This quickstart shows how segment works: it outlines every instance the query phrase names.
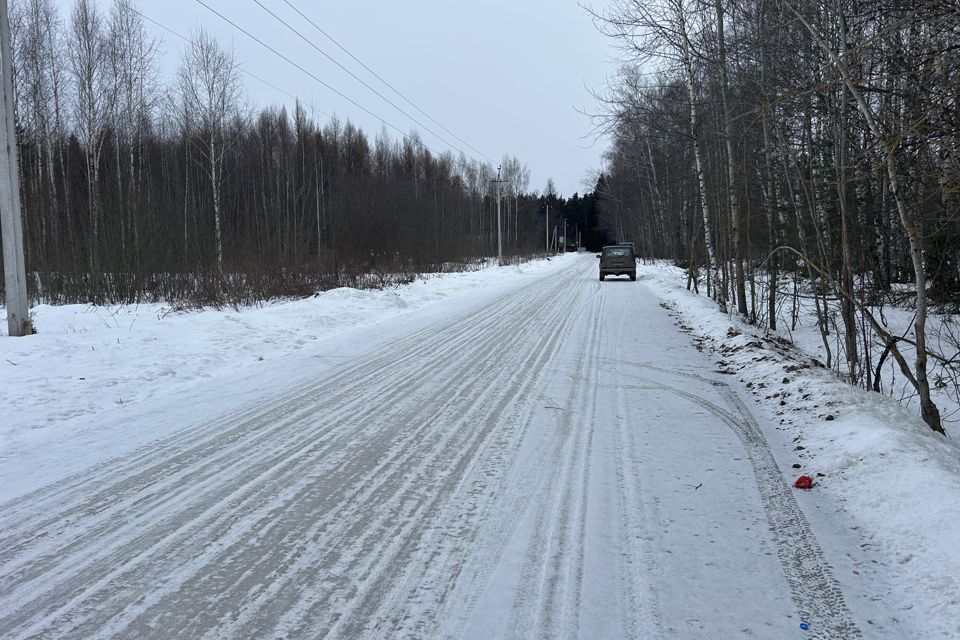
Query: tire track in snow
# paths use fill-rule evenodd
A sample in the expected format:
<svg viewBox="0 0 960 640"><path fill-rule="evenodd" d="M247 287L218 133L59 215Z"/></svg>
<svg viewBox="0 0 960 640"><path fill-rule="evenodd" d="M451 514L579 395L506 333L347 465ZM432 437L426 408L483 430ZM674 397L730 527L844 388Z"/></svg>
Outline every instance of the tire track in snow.
<svg viewBox="0 0 960 640"><path fill-rule="evenodd" d="M217 508L212 508L212 510L215 514L218 510Z"/></svg>
<svg viewBox="0 0 960 640"><path fill-rule="evenodd" d="M211 510L215 513L219 511L219 507L215 506ZM103 540L101 538L97 543L98 547L102 544ZM207 465L216 467L218 465ZM61 562L61 569L63 568ZM122 538L122 533L121 536Z"/></svg>
<svg viewBox="0 0 960 640"><path fill-rule="evenodd" d="M466 624L487 582L492 564L500 555L520 516L526 511L531 495L525 491L517 492L517 487L529 487L544 477L539 471L544 465L543 448L526 458L512 459L528 429L538 398L531 393L538 388L551 360L574 319L570 313L557 317L549 336L537 353L534 363L517 368L513 377L520 385L513 394L518 400L511 412L501 420L499 432L477 457L443 510L434 517L438 526L430 528L403 577L382 599L376 614L369 615L365 632L370 638L388 633L393 637L455 637ZM411 585L430 585L429 589L420 588L411 593ZM463 549L472 549L469 557L463 553ZM474 558L482 559L478 568Z"/></svg>
<svg viewBox="0 0 960 640"><path fill-rule="evenodd" d="M586 501L594 423L576 423L571 412L560 412L558 430L564 434L559 443L560 459L550 466L549 474L538 495L533 534L529 543L511 613L509 632L511 638L550 638L577 637L583 572ZM602 310L602 300L598 299L592 308L586 332L587 341L578 360L588 367L582 379L572 385L565 406L576 407L586 415L593 415L598 382L600 330L599 321ZM573 616L573 620L566 619L568 614Z"/></svg>
<svg viewBox="0 0 960 640"><path fill-rule="evenodd" d="M642 518L643 510L638 510L638 505L644 505L642 471L644 467L639 458L639 453L642 449L636 439L636 431L625 417L617 420L616 437L616 499L620 548L618 568L618 582L621 588L620 605L623 615L623 636L627 638L659 638L664 636L659 600L650 579L659 573L650 546L649 531L653 518ZM617 416L630 416L622 388L618 388L616 396ZM618 361L615 366L618 380L626 379L622 373L622 363Z"/></svg>
<svg viewBox="0 0 960 640"><path fill-rule="evenodd" d="M0 549L11 550L6 543L13 538L23 538L25 532L43 528L57 521L55 516L38 523L36 514L55 508L59 517L77 515L65 508L72 497L85 504L104 504L107 498L114 501L122 497L113 486L91 494L90 487L95 487L107 476L135 480L141 485L151 481L158 467L165 476L174 460L164 459L163 464L153 466L158 455L176 452L182 456L188 453L182 447L187 445L201 457L206 457L211 449L221 450L225 440L233 439L266 425L285 409L300 407L311 397L320 394L339 391L346 382L342 379L361 372L376 371L380 368L400 370L408 363L426 355L431 355L436 345L424 341L432 334L458 327L464 329L492 314L505 317L522 305L522 292L533 291L540 283L531 283L519 290L502 295L489 304L466 315L450 319L406 337L394 345L395 351L404 352L399 358L394 350L373 360L341 368L331 375L328 383L320 385L312 381L300 384L291 392L279 395L265 406L261 404L229 413L219 419L188 428L141 449L139 453L101 463L88 471L58 483L60 492L52 496L45 488L3 504L4 514L16 516L16 524L4 532L5 537L0 538ZM193 458L180 460L185 467L195 462ZM104 477L90 478L96 471L105 471Z"/></svg>
<svg viewBox="0 0 960 640"><path fill-rule="evenodd" d="M371 562L372 553L362 550L337 572L363 576L355 593L351 594L349 605L341 605L342 610L330 632L333 637L354 637L362 632L365 620L382 619L381 609L385 586L410 563L410 556L416 555L416 546L409 535L396 535L397 543L381 558ZM467 469L475 460L475 454L493 433L504 427L501 417L507 408L525 391L525 387L517 388L515 381L503 380L502 375L487 384L488 389L497 389L496 399L478 402L476 407L481 413L464 412L470 425L483 425L483 429L477 432L478 441L471 449L458 453L459 469L445 477L441 487L433 487L429 493L437 495L437 499L425 504L421 512L406 521L409 526L425 526L427 531L432 531L441 502L439 497L447 498L462 481ZM502 351L497 355L498 368L508 372L528 371L530 362L536 359L550 341L538 346L535 351L522 356L521 362L503 361L505 354L524 354L524 350L505 338L515 327L502 326ZM329 613L329 606L323 602L313 602L308 613L292 633L318 628L312 618ZM544 307L550 310L549 323L560 320L556 312L564 306L551 301ZM457 381L456 386L473 387L470 382Z"/></svg>
<svg viewBox="0 0 960 640"><path fill-rule="evenodd" d="M99 480L99 479L98 478L98 480Z"/></svg>
<svg viewBox="0 0 960 640"><path fill-rule="evenodd" d="M726 410L699 396L657 381L645 380L645 383L683 397L713 413L732 429L744 447L751 464L770 531L775 541L779 560L801 619L810 624L811 634L807 637L828 640L843 640L861 638L862 634L854 622L845 602L842 591L822 550L791 489L785 480L756 419L734 390L724 382L692 373L666 369L641 363L629 363L634 366L674 376L697 380L715 387L734 411Z"/></svg>
<svg viewBox="0 0 960 640"><path fill-rule="evenodd" d="M363 599L360 592L366 587L372 586L375 593L378 593L378 588L387 582L387 580L364 577L364 580L358 581L360 585L357 592L350 595L350 602L356 603L361 602L355 606L361 609L366 605L362 604ZM368 562L373 554L367 551L361 551L356 554L354 562L360 559L367 561L365 566L360 567L359 571L361 575L366 576L370 566L381 568L381 574L385 562ZM372 612L368 610L367 614L360 616L339 615L338 620L344 620L352 618L357 619L369 619L374 616ZM329 605L315 600L309 603L311 609L325 611L331 607L321 605ZM513 344L501 338L504 353L507 353L516 351ZM562 305L554 305L554 300L544 300L544 308L556 311L558 306L562 309ZM470 418L470 422L477 423L490 422L489 417L478 416ZM358 574L358 566L352 566L348 564L346 568L337 570L353 574ZM512 388L510 384L503 384L503 380L487 385L495 388L503 387L506 388ZM478 386L458 381L456 387L470 388ZM497 415L504 407L508 403L503 403L500 407L496 407L493 415ZM468 450L467 454L461 456L461 460L468 462L471 457ZM399 556L403 558L404 554L402 550L392 553L393 556ZM348 626L346 633L351 636L356 630ZM527 368L527 365L520 365L517 369L524 372ZM552 315L548 322L552 323L557 317ZM515 368L511 365L504 367L508 370ZM509 331L509 328L502 328L501 331ZM490 424L491 428L498 426L496 424ZM296 618L296 614L292 613L290 617ZM404 536L398 536L397 539L402 540ZM310 628L317 628L314 624ZM337 627L332 630L336 633ZM293 611L298 610L297 606ZM490 403L480 403L485 405ZM483 369L486 367L479 367ZM515 393L512 395L519 395Z"/></svg>
<svg viewBox="0 0 960 640"><path fill-rule="evenodd" d="M265 419L250 412L241 413L249 419L240 426L206 439L198 446L183 452L178 450L178 443L175 438L160 452L175 451L174 460L166 459L155 467L179 467L190 472L179 475L175 473L156 479L140 474L131 479L123 477L124 468L94 476L85 482L72 479L64 484L69 487L68 497L79 498L69 502L67 518L61 513L47 517L46 526L53 529L51 523L60 523L62 529L68 529L71 521L85 516L93 518L101 517L101 529L84 529L79 540L74 538L72 545L88 542L88 547L101 547L102 553L95 556L74 546L49 545L44 549L45 536L34 536L13 551L6 554L3 560L32 555L24 551L37 551L32 547L40 547L41 554L34 553L28 564L34 568L36 575L49 577L50 567L38 561L44 557L62 560L65 555L76 560L74 583L88 587L85 591L63 604L64 588L53 594L38 594L27 589L31 606L43 600L43 595L47 595L46 602L60 602L59 613L75 612L81 606L90 612L95 604L100 615L103 605L114 605L118 611L124 611L124 615L116 614L113 629L119 632L130 622L130 603L123 600L117 590L108 590L106 586L125 577L129 580L138 568L142 570L138 577L144 581L159 577L162 584L164 572L178 562L173 553L200 540L229 538L231 526L238 530L231 532L239 539L255 525L250 516L248 503L266 497L257 488L294 479L303 473L305 465L321 458L350 436L356 438L357 434L348 434L338 441L328 442L325 450L309 449L309 443L314 445L336 427L336 420L331 420L322 433L318 434L303 426L305 417L317 407L309 401L318 391L318 387L299 389L295 402L286 402L288 419L278 424L270 425L269 414ZM495 354L494 343L498 341L510 348L516 346L501 329L495 329L498 320L515 313L530 302L528 292L520 291L504 298L512 298L513 304L503 304L504 300L500 300L501 314L490 313L490 308L480 310L470 317L450 323L446 329L434 334L449 340L466 331L467 325L486 315L489 321L488 330L473 340L478 357L481 353ZM141 521L145 521L173 508L173 501L158 497L173 493L177 500L190 499L207 510L200 513L181 513L180 522L172 521L168 530L162 531L152 547L148 540L134 536L132 543L122 547L121 541L130 542L129 532L137 527L126 522L118 524L113 516L133 507L141 509ZM216 488L219 483L226 485L236 478L243 465L234 465L222 468L223 460L233 457L240 451L261 446L278 432L284 433L299 425L301 429L293 429L282 446L268 447L267 452L273 455L263 466L268 471L253 475L249 481L213 496L203 491ZM406 341L407 349L394 354L394 370L403 370L397 363L423 361L425 354L432 353L434 357L426 360L428 366L438 366L456 351L461 356L471 357L474 353L464 353L463 345L451 340L455 346L445 350L422 340L428 336L421 335ZM19 620L32 629L42 629L48 622L61 623L60 630L70 630L65 617L56 615L57 611L49 609L49 603L45 610L43 605L36 608L29 607L35 614ZM359 386L389 369L390 363L380 366L387 356L366 367L355 367L348 373ZM344 482L359 479L362 487L375 491L369 476L361 477L359 469L346 467L347 460L341 459L338 467L324 471L339 471ZM119 486L108 487L91 499L83 500L83 491L87 487L121 478ZM110 556L133 558L129 563L103 575L101 566ZM222 553L216 551L195 557L197 570L224 559ZM398 410L392 414L394 419L412 418L427 423L448 416L404 413ZM302 453L302 463L288 468L285 474L272 471L286 461L292 451ZM404 457L410 450L401 449L392 459L394 473L386 478L396 478L402 471ZM555 291L551 296L539 295L545 309L558 309L563 307L556 298L560 295ZM120 497L120 504L111 508L101 508L103 496L112 490ZM373 401L379 407L385 398L381 397L373 398L368 394L358 398L350 407ZM294 500L307 481L303 481L287 491L286 499ZM289 502L272 503L268 500L272 512L291 509ZM199 474L197 460L208 456L213 461L199 468L208 474ZM105 528L115 533L114 539L103 548ZM401 386L388 400L401 397L412 390ZM82 629L83 620L77 625L77 616L70 615L70 622L77 633ZM432 434L421 431L407 439L407 444ZM361 452L365 456L384 453L382 449L369 448ZM142 601L139 608L143 611L160 599L155 596L154 601ZM292 436L301 436L304 430L311 437L306 444ZM441 447L433 449L433 460L446 451ZM216 443L223 444L223 439L227 441L226 452L216 450ZM138 456L142 461L149 462L153 456L149 453ZM143 495L143 486L155 488L153 493ZM302 404L298 411L290 411L290 405ZM375 411L353 417L370 418ZM490 354L484 366L489 367L494 356ZM255 610L257 603L255 598L247 607ZM15 578L23 577L21 565L21 574L4 574ZM180 436L189 443L192 433ZM175 586L164 587L168 593L175 591ZM385 469L375 467L374 472L382 473ZM354 513L342 512L343 516L350 517ZM355 501L364 496L355 495L351 498ZM229 527L217 531L216 525ZM163 567L159 571L156 565L157 560ZM337 382L341 385L345 377L341 376ZM68 596L72 593L68 587L65 592ZM32 618L35 624L31 625L27 620ZM3 622L11 622L8 615ZM338 418L348 411L341 411ZM100 579L94 579L99 571ZM100 594L99 602L94 596Z"/></svg>
<svg viewBox="0 0 960 640"><path fill-rule="evenodd" d="M433 332L450 330L451 326L466 327L493 312L501 317L506 316L517 307L516 292L503 296L486 307L476 310L467 316L456 318L408 337L394 347L404 354L398 358L394 352L381 356L374 362L367 361L338 371L327 384L319 385L313 382L302 384L294 392L282 395L266 406L249 407L197 427L192 427L142 449L140 454L106 462L92 469L108 471L105 475L130 480L130 484L136 487L153 482L154 478L169 476L170 466L176 462L189 468L197 458L206 458L212 450L223 450L224 440L236 439L253 430L259 431L280 416L288 415L282 409L300 408L310 397L338 391L345 385L355 384L359 386L364 380L350 382L349 377L360 372L400 370L408 363L426 355L431 355L436 346L423 341ZM24 537L24 532L43 529L56 522L56 517L90 516L91 510L79 512L65 509L72 495L85 505L100 505L123 498L115 485L91 494L89 489L103 481L104 475L92 480L88 472L59 483L60 492L54 496L43 490L3 504L5 514L16 516L17 523L5 531L6 536L0 539L0 548L9 552L18 551L5 544L12 539ZM36 522L36 514L45 512L51 505L59 511L46 521ZM182 457L178 460L164 459L162 464L155 464L156 456L174 451ZM189 453L178 449L185 444L198 454L195 458L184 458ZM261 434L267 439L272 433ZM504 306L505 302L513 303L510 307Z"/></svg>
<svg viewBox="0 0 960 640"><path fill-rule="evenodd" d="M591 637L583 596L588 529L589 489L605 471L593 461L612 441L610 484L612 569L617 596L611 608L625 637L661 637L664 633L653 585L661 578L647 538L655 524L642 476L644 449L627 421L602 421L614 406L618 415L629 416L628 385L599 388L610 376L601 366L629 367L632 363L599 358L626 335L624 327L601 316L605 289L585 278L586 261L549 282L534 283L404 338L374 356L335 368L324 380L306 382L268 402L181 431L126 458L100 466L2 506L0 518L0 637L281 637L457 637L485 612L477 609L509 545L522 552L519 569L517 599L504 622L508 634L524 637ZM660 382L645 383L699 404L734 429L750 454L763 505L795 603L819 637L856 638L860 632L844 623L845 606L828 567L756 424L735 393L704 377L682 374L715 385L722 399L710 400ZM559 396L579 412L551 413L549 430L537 391L558 372L578 375ZM582 365L569 367L571 353ZM601 422L613 432L594 431Z"/></svg>

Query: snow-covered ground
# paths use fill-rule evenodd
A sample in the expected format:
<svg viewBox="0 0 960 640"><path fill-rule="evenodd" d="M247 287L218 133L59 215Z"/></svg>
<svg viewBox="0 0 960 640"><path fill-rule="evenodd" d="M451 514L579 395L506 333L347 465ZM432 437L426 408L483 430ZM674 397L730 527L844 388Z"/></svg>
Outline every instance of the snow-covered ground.
<svg viewBox="0 0 960 640"><path fill-rule="evenodd" d="M813 510L863 537L863 547L883 573L884 592L880 595L894 617L914 620L923 637L960 637L960 481L960 447L955 440L936 435L922 422L911 405L903 406L892 398L850 387L816 363L825 361L819 334L808 313L805 325L791 335L796 344L786 344L717 310L714 302L685 290L685 273L680 269L661 264L639 268L645 283L652 287L704 351L715 358L719 367L750 390L767 419L778 426L786 446L783 456L795 458L799 473L815 476L817 485L810 493L799 496L805 510ZM910 320L908 312L888 309L885 317L895 326L905 329ZM938 400L950 410L949 398L942 394Z"/></svg>
<svg viewBox="0 0 960 640"><path fill-rule="evenodd" d="M668 266L640 267L638 281L597 282L595 257L570 255L540 263L432 278L389 291L335 290L313 298L251 309L172 314L161 308L36 308L37 336L0 340L0 381L6 413L0 425L0 637L370 637L931 638L960 636L960 451L890 399L852 389L799 353L718 312L710 301L683 290L682 276ZM801 472L816 476L816 488L804 493L788 486Z"/></svg>
<svg viewBox="0 0 960 640"><path fill-rule="evenodd" d="M137 419L157 406L169 407L171 398L193 395L212 381L237 380L236 393L212 409L260 394L268 395L311 370L317 359L338 361L347 357L315 354L331 341L348 340L353 331L374 324L388 325L418 312L448 305L459 306L474 297L486 298L561 269L562 258L470 272L429 275L409 285L382 290L334 289L307 299L270 303L259 307L178 313L161 304L104 307L87 305L37 306L31 310L37 335L8 340L5 311L0 307L0 384L5 412L0 424L0 499L9 498L52 478L36 471L37 464L56 476L164 435L164 425L154 425L146 433L137 426ZM45 447L71 441L77 448L67 462L42 455ZM15 461L29 459L34 470L25 475L18 473ZM171 429L181 425L177 420L170 421ZM180 419L190 422L190 413Z"/></svg>
<svg viewBox="0 0 960 640"><path fill-rule="evenodd" d="M796 301L790 294L793 283L787 275L780 283L780 300L778 312L778 328L775 333L793 343L804 352L815 357L822 363L828 362L828 354L818 326L815 304L805 283ZM907 341L898 342L898 348L908 363L913 364L917 353L912 345L915 311L904 304L902 300L913 301L909 291L916 290L908 285L894 285L881 306L872 305L872 313L894 336L905 336ZM937 358L930 357L928 361L928 375L931 382L931 393L947 429L960 428L960 389L954 383L952 375L940 366ZM927 348L947 360L956 360L960 353L960 320L955 315L939 313L934 306L927 313ZM912 385L902 374L894 358L888 354L880 370L881 391L919 414L919 403ZM827 314L831 331L827 337L833 371L839 375L848 375L848 367L844 353L844 335L838 300L830 299ZM871 377L875 374L884 346L868 325L860 328L859 358L864 358L863 330L868 332L869 361L868 367ZM756 282L757 298L765 296L765 282ZM791 317L793 311L797 312L795 327ZM891 304L890 298L901 300L898 305ZM765 310L766 298L759 303ZM664 267L677 272L676 268Z"/></svg>

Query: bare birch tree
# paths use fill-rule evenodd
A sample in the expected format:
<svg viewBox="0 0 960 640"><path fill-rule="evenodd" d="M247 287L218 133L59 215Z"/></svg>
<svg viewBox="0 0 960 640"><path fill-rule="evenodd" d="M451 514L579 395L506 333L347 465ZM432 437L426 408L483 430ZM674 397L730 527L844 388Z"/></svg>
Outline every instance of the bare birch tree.
<svg viewBox="0 0 960 640"><path fill-rule="evenodd" d="M125 2L117 2L111 12L109 33L111 70L116 86L117 115L114 121L114 147L116 158L117 195L121 202L135 203L140 197L143 168L143 137L147 132L147 125L151 120L151 113L158 103L160 98L157 62L158 41L148 35L141 15ZM123 227L120 231L122 250L125 255L128 233L132 245L136 247L139 234L137 219L130 206L121 220Z"/></svg>
<svg viewBox="0 0 960 640"><path fill-rule="evenodd" d="M224 48L207 32L198 30L186 50L178 74L181 91L189 124L203 140L201 154L204 160L204 169L209 180L215 231L215 251L217 271L223 273L223 205L224 157L227 149L229 122L238 112L241 89L238 68L234 52Z"/></svg>
<svg viewBox="0 0 960 640"><path fill-rule="evenodd" d="M116 85L109 66L109 45L102 16L93 0L77 0L71 15L70 71L75 94L74 119L79 139L85 151L88 221L90 228L88 255L90 269L95 272L99 263L101 211L100 178L101 158L112 110L115 103Z"/></svg>

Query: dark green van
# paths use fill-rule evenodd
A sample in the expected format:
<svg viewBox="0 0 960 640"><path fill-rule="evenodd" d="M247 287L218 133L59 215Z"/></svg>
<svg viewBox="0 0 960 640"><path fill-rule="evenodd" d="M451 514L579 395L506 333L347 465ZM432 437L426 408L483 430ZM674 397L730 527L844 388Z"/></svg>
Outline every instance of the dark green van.
<svg viewBox="0 0 960 640"><path fill-rule="evenodd" d="M599 280L603 281L607 275L618 276L628 275L632 282L636 279L636 257L633 247L629 245L609 245L603 247L602 252L599 256L600 261L599 268Z"/></svg>

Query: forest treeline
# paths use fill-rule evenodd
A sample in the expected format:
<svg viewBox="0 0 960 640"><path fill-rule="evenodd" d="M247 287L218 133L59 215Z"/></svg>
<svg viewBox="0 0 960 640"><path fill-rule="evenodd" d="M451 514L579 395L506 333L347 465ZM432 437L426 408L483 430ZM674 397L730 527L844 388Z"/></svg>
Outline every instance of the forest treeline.
<svg viewBox="0 0 960 640"><path fill-rule="evenodd" d="M958 133L960 129L960 4L955 0L917 1L875 0L615 0L608 10L593 14L600 29L618 42L624 62L612 86L599 97L598 126L613 139L599 196L604 227L635 237L646 255L668 258L688 267L690 288L703 288L724 307L774 330L784 302L796 309L798 296L814 299L828 364L853 383L880 391L880 365L892 358L915 391L923 418L934 430L942 430L940 413L931 399L929 369L938 369L938 384L956 384L956 360L943 340L928 343L927 312L932 303L954 312L960 302L960 253ZM895 334L883 320L883 304L908 303L916 312L909 334Z"/></svg>
<svg viewBox="0 0 960 640"><path fill-rule="evenodd" d="M415 133L395 140L382 133L372 139L348 121L320 118L302 104L254 111L246 106L241 68L232 51L201 30L191 35L174 76L164 80L159 67L159 40L151 36L138 9L124 0L102 9L92 0L78 0L62 14L53 0L15 0L10 6L27 273L31 298L46 302L129 302L162 300L194 304L240 303L328 288L466 266L496 254L496 167L460 153L432 151ZM515 157L503 157L501 179L504 253L510 257L543 250L543 199L529 190L529 170Z"/></svg>

